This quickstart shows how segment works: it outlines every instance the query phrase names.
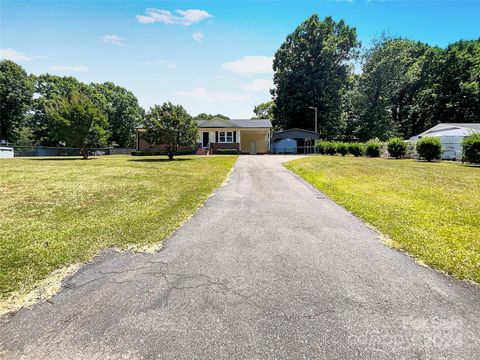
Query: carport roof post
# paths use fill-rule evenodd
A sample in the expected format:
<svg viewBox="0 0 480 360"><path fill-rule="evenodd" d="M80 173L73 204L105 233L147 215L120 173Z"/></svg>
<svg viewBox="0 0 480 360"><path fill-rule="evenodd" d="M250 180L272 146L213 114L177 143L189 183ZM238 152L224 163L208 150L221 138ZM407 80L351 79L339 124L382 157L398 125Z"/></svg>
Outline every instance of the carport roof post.
<svg viewBox="0 0 480 360"><path fill-rule="evenodd" d="M318 109L319 108L315 107L310 106L309 109L313 109L315 112L315 133L318 133Z"/></svg>

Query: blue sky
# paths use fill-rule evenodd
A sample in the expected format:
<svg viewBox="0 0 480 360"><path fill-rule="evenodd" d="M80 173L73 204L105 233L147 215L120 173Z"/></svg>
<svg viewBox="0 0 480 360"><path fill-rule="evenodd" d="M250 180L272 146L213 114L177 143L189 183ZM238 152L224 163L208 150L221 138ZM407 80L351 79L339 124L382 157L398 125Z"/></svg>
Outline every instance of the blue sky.
<svg viewBox="0 0 480 360"><path fill-rule="evenodd" d="M313 13L338 19L342 18L350 25L356 27L359 38L366 47L381 31L444 47L449 43L461 39L475 39L480 37L480 1L249 1L7 1L1 0L0 46L3 58L9 58L20 64L30 73L48 73L74 76L85 82L98 82L111 81L133 91L144 108L167 101L183 104L192 115L202 112L221 113L234 118L250 117L254 105L270 99L269 90L272 81L271 58L284 39L301 22Z"/></svg>

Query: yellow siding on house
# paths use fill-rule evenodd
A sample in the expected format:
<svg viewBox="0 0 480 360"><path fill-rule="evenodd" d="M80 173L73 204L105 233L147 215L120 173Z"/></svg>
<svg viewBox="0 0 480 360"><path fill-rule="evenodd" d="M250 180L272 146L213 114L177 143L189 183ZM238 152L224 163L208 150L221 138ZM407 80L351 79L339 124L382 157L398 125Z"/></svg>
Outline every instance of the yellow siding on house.
<svg viewBox="0 0 480 360"><path fill-rule="evenodd" d="M241 138L240 149L242 153L249 153L252 146L251 144L255 142L256 153L264 153L268 152L268 139L267 135L269 130L261 130L256 132L250 131L242 131Z"/></svg>
<svg viewBox="0 0 480 360"><path fill-rule="evenodd" d="M202 140L203 132L209 132L209 142L211 143L215 143L215 132L218 131L236 131L237 133L237 143L238 141L238 137L240 133L241 130L238 128L198 128L198 138L197 142L201 144Z"/></svg>

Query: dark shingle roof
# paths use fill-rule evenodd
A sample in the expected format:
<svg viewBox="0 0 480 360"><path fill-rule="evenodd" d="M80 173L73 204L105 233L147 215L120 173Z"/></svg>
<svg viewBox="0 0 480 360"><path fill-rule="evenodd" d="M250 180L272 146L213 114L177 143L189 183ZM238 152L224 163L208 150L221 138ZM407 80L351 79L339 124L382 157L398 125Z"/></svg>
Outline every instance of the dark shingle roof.
<svg viewBox="0 0 480 360"><path fill-rule="evenodd" d="M238 126L239 127L262 128L271 128L272 126L271 121L268 119L231 119L230 122L232 122Z"/></svg>
<svg viewBox="0 0 480 360"><path fill-rule="evenodd" d="M208 120L199 119L195 120L197 122L197 126L201 128L202 127L213 127L208 124L213 120L218 120L227 122L226 126L221 127L227 127L250 128L271 128L272 126L271 121L267 119L227 119L229 120L215 118L214 119ZM227 124L230 123L231 125Z"/></svg>
<svg viewBox="0 0 480 360"><path fill-rule="evenodd" d="M227 126L222 126L220 127L243 128L271 128L272 126L271 121L267 119L230 119L225 121ZM210 120L200 119L193 120L197 123L197 127L201 128L204 127L216 127L214 126L209 126ZM144 127L143 125L139 125L134 128L137 129L143 129ZM213 120L215 119L210 119ZM220 126L215 126L218 127Z"/></svg>

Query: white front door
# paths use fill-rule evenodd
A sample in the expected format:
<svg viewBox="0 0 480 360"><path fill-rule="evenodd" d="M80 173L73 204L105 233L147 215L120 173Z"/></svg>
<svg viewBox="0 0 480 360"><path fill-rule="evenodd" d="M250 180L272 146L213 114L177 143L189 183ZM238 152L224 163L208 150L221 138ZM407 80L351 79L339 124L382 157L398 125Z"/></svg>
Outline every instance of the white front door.
<svg viewBox="0 0 480 360"><path fill-rule="evenodd" d="M256 155L257 151L256 150L256 142L251 142L250 145L250 155Z"/></svg>

